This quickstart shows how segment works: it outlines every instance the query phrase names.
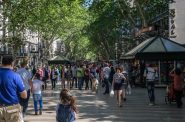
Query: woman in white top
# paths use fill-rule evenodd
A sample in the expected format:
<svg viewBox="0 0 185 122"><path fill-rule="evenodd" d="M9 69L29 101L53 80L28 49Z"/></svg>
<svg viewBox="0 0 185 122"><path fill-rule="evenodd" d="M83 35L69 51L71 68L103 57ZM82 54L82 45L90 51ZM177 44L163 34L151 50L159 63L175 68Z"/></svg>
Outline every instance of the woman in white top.
<svg viewBox="0 0 185 122"><path fill-rule="evenodd" d="M40 80L40 74L38 73L36 73L34 77L34 81L33 79L32 84L31 90L33 94L33 98L34 104L35 115L39 114L38 113L38 109L37 105L38 101L40 106L39 110L39 113L41 116L42 112L42 108L43 104L42 99L42 95L41 90L43 82Z"/></svg>

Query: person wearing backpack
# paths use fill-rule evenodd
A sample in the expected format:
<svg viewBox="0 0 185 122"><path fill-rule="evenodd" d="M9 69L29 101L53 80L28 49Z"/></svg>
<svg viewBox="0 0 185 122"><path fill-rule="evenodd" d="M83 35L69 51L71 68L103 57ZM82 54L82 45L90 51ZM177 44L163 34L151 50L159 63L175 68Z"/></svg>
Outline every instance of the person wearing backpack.
<svg viewBox="0 0 185 122"><path fill-rule="evenodd" d="M75 122L76 118L76 116L77 110L75 97L73 96L72 95L69 90L64 88L64 89L61 90L60 95L60 101L57 105L56 110L56 121L59 122Z"/></svg>

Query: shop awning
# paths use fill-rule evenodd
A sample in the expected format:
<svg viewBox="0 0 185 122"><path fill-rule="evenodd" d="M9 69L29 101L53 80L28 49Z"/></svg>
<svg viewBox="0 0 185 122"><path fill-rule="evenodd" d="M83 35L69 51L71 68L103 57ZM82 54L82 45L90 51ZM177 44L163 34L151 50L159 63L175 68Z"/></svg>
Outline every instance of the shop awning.
<svg viewBox="0 0 185 122"><path fill-rule="evenodd" d="M121 57L121 59L135 59L133 58L144 60L185 60L185 47L182 45L171 40L170 39L159 36L155 36L157 37L152 37L144 41L143 42Z"/></svg>
<svg viewBox="0 0 185 122"><path fill-rule="evenodd" d="M61 64L70 63L70 62L66 57L60 56L56 56L51 59L47 61L49 62L47 63L52 64Z"/></svg>

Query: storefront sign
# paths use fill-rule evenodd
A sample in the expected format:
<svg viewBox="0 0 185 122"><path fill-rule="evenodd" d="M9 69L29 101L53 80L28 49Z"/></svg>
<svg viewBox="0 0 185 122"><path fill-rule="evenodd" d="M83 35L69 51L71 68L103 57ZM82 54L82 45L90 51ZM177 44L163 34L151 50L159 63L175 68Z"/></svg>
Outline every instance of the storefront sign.
<svg viewBox="0 0 185 122"><path fill-rule="evenodd" d="M184 23L185 19L185 9L184 4L185 6L185 0L169 0L169 38L174 41L181 44L185 44L185 33L184 35L185 29L185 21Z"/></svg>
<svg viewBox="0 0 185 122"><path fill-rule="evenodd" d="M169 12L170 28L170 38L176 38L177 36L175 32L176 27L175 22L175 18L176 14L175 13L175 9L170 9Z"/></svg>

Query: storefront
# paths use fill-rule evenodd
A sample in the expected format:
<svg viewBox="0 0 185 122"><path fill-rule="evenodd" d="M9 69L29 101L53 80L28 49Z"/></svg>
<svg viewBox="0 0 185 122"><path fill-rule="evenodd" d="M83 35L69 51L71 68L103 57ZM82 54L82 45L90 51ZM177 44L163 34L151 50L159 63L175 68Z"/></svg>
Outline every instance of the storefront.
<svg viewBox="0 0 185 122"><path fill-rule="evenodd" d="M158 72L158 79L156 80L156 84L168 84L173 81L172 80L168 75L171 70L176 67L180 67L183 71L184 70L185 52L185 47L180 44L177 43L166 38L164 38L160 36L156 36L148 39L144 41L140 44L127 53L122 57L122 60L138 60L139 62L150 63L154 64L155 67L157 72ZM142 77L143 69L143 68L138 68L140 73L140 77ZM142 78L140 78L140 82L142 82ZM140 67L141 67L140 63L138 63Z"/></svg>

